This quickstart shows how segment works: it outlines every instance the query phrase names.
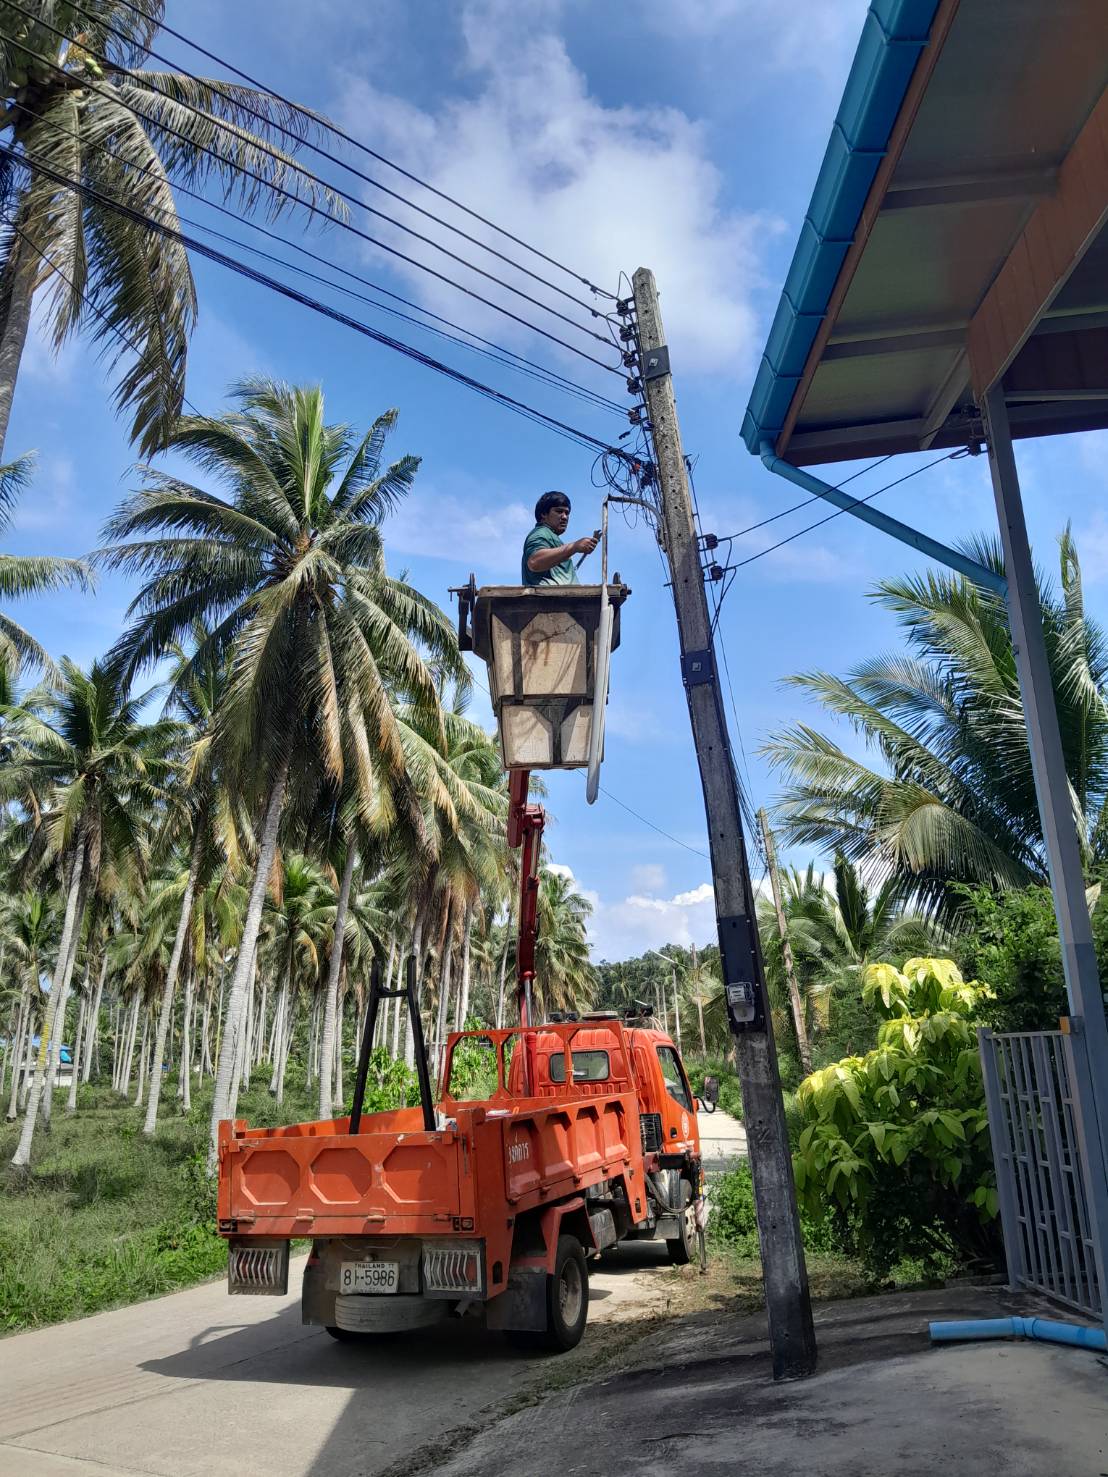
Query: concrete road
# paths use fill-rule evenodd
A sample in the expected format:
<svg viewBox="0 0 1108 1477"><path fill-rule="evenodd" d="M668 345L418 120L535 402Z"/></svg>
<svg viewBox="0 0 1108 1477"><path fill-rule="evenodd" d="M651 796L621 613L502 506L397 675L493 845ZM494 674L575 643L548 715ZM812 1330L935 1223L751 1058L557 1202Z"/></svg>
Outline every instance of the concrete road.
<svg viewBox="0 0 1108 1477"><path fill-rule="evenodd" d="M734 1160L747 1155L747 1142L745 1129L741 1122L717 1107L713 1114L702 1112L697 1115L704 1165L707 1173L719 1172L731 1166Z"/></svg>
<svg viewBox="0 0 1108 1477"><path fill-rule="evenodd" d="M550 1379L550 1359L522 1355L475 1320L452 1321L434 1329L365 1346L337 1344L321 1329L301 1326L298 1307L302 1258L293 1263L288 1298L228 1297L223 1283L211 1284L113 1312L0 1340L0 1477L237 1477L262 1472L277 1477L350 1477L382 1471L425 1443L477 1418L484 1409ZM639 1317L658 1304L658 1268L667 1265L664 1244L642 1243L621 1250L591 1277L590 1325Z"/></svg>

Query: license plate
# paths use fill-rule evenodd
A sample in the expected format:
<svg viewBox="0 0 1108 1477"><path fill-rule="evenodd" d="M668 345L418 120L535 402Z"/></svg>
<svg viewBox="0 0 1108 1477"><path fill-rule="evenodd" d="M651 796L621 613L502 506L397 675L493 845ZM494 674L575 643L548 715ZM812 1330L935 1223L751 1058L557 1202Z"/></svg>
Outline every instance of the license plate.
<svg viewBox="0 0 1108 1477"><path fill-rule="evenodd" d="M387 1262L355 1263L341 1263L340 1290L342 1294L392 1294L398 1292L399 1274L399 1264Z"/></svg>

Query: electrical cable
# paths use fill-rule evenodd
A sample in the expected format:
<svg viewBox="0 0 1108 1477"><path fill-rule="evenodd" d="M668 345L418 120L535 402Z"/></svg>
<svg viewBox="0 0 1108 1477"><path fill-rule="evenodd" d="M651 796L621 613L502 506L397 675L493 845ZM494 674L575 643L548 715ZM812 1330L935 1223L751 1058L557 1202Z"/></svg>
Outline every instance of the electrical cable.
<svg viewBox="0 0 1108 1477"><path fill-rule="evenodd" d="M196 143L178 130L144 113L118 96L82 78L81 88L106 98L144 123L185 143L192 151L202 153L260 185L264 190L288 200L310 214L318 216L450 286L521 325L609 372L619 375L621 370L582 350L459 282L354 225L331 214L243 165L234 163L218 151ZM607 346L609 340L514 288L460 258L454 257L465 265L534 303L584 334ZM63 67L17 40L8 37L9 42L31 57L43 63L63 77L73 80ZM8 5L33 19L38 19L15 0L4 0ZM44 22L38 22L62 39L67 40L64 33ZM152 91L149 95L166 96ZM201 114L211 122L210 115Z"/></svg>
<svg viewBox="0 0 1108 1477"><path fill-rule="evenodd" d="M726 535L717 535L719 542L731 542L760 529L816 502L824 500L820 494L811 494L806 498L777 513L733 533ZM834 490L840 490L853 481L891 460L893 453L878 458L867 466L855 472L838 484L834 484Z"/></svg>
<svg viewBox="0 0 1108 1477"><path fill-rule="evenodd" d="M585 286L592 292L616 301L615 295L597 286L587 278L507 230L362 142L334 124L328 121L322 124L333 135L460 210ZM120 0L121 4L193 50L213 61L251 86L264 93L318 126L323 122L313 113L163 22L157 21L131 0Z"/></svg>
<svg viewBox="0 0 1108 1477"><path fill-rule="evenodd" d="M326 258L287 238L177 182L173 182L172 189L290 249L306 256L455 330L455 334L438 329L376 300L299 266L174 210L175 219L204 231L216 238L371 305L379 310L531 377L601 408L626 416L624 406L504 346L491 341L400 296L362 276L330 262ZM101 142L90 147L148 177L164 183L164 176L147 166L130 162ZM21 103L21 109L43 122L47 116ZM75 130L57 130L80 141L82 136ZM472 344L456 334L465 334L478 341Z"/></svg>
<svg viewBox="0 0 1108 1477"><path fill-rule="evenodd" d="M269 118L264 112L240 99L229 99L239 109L303 147L346 170L359 179L412 209L564 297L597 318L606 316L570 292L431 212L426 210L334 154L313 143L305 131L301 133ZM128 45L142 50L147 56L158 60L181 76L201 85L214 83L218 91L218 80L201 78L145 43L140 43L88 10L79 0L70 0L73 9L87 18L98 22L103 30ZM374 213L441 250L445 248L384 213L376 211L358 197L349 195L322 180L338 197ZM211 115L181 99L173 100L206 118ZM292 160L291 167L314 179L310 171ZM326 120L315 119L316 126L322 129L328 126ZM96 57L101 63L109 59Z"/></svg>
<svg viewBox="0 0 1108 1477"><path fill-rule="evenodd" d="M936 458L877 489L864 497L853 500L848 507L837 509L829 515L798 530L786 538L742 560L726 566L727 571L734 572L796 540L806 534L851 511L856 507L869 502L881 494L950 459L959 454L956 450Z"/></svg>
<svg viewBox="0 0 1108 1477"><path fill-rule="evenodd" d="M635 810L625 802L601 786L598 792L618 805L642 823L675 844L710 862L709 855L674 836L652 821ZM488 687L468 669L472 681L491 698L491 693ZM588 779L583 773L582 779Z"/></svg>
<svg viewBox="0 0 1108 1477"><path fill-rule="evenodd" d="M451 367L417 349L354 318L213 248L71 178L27 154L0 143L0 155L53 180L57 184L92 200L144 227L195 251L206 258L322 315L342 324L424 365L582 446L619 455L623 453L594 436L557 419Z"/></svg>
<svg viewBox="0 0 1108 1477"><path fill-rule="evenodd" d="M4 215L1 220L10 229L73 291L77 291L88 308L95 313L126 347L134 353L139 361L161 377L165 386L173 393L177 394L177 388L162 368L145 353L139 347L121 328L111 322L104 310L97 305L85 290L77 288L73 280L55 261L48 253L38 246L23 228L11 216ZM204 418L203 413L181 390L181 402L199 418Z"/></svg>

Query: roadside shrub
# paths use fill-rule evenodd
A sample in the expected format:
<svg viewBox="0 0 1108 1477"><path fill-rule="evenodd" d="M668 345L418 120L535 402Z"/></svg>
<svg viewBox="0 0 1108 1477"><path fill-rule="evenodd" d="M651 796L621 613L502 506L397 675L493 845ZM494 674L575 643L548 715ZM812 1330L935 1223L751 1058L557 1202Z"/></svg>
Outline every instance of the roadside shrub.
<svg viewBox="0 0 1108 1477"><path fill-rule="evenodd" d="M950 959L911 959L901 971L886 962L868 966L863 979L863 996L883 1018L875 1050L831 1064L805 1079L796 1096L802 1126L794 1159L798 1193L808 1216L829 1219L840 1239L860 1256L869 1271L883 1275L904 1259L919 1259L926 1274L956 1266L995 1267L1000 1255L996 1193L980 1068L972 1018L992 992L987 985L966 982Z"/></svg>
<svg viewBox="0 0 1108 1477"><path fill-rule="evenodd" d="M709 1234L714 1241L724 1245L743 1257L759 1257L759 1247L755 1209L752 1174L749 1163L743 1160L733 1169L713 1179L709 1189ZM814 1218L801 1209L801 1227L804 1244L809 1252L828 1254L843 1253L844 1245L835 1225L825 1217Z"/></svg>
<svg viewBox="0 0 1108 1477"><path fill-rule="evenodd" d="M718 1106L737 1119L742 1119L741 1087L731 1058L723 1056L711 1056L705 1057L693 1056L685 1059L685 1065L694 1094L703 1101L703 1085L706 1074L718 1078L720 1091Z"/></svg>

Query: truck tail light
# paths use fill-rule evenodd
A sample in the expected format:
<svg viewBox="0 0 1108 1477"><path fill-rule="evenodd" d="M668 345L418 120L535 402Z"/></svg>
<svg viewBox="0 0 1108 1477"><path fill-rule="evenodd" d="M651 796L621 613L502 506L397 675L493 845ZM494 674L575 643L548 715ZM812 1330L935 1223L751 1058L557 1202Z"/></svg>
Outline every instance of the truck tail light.
<svg viewBox="0 0 1108 1477"><path fill-rule="evenodd" d="M466 1296L481 1296L484 1291L484 1244L479 1240L434 1246L424 1245L422 1264L425 1291L430 1294Z"/></svg>
<svg viewBox="0 0 1108 1477"><path fill-rule="evenodd" d="M262 1243L246 1239L231 1241L228 1252L228 1293L243 1295L283 1295L287 1293L288 1283L290 1243L286 1241Z"/></svg>

